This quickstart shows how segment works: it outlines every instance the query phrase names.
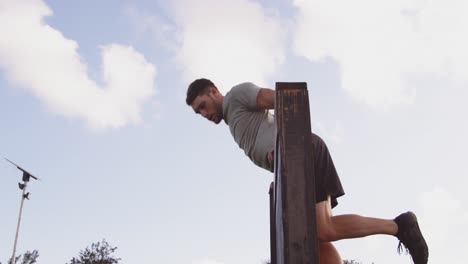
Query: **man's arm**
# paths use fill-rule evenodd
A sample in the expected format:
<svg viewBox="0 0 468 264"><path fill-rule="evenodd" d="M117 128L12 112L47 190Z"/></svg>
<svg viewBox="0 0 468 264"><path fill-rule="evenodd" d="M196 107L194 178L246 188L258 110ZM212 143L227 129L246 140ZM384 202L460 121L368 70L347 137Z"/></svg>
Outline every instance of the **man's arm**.
<svg viewBox="0 0 468 264"><path fill-rule="evenodd" d="M275 90L270 89L266 88L261 88L258 93L256 99L257 109L260 110L270 109L274 109L275 103ZM272 163L274 159L274 150L272 150L268 152L267 156L268 162Z"/></svg>
<svg viewBox="0 0 468 264"><path fill-rule="evenodd" d="M274 109L275 97L275 90L270 89L266 88L261 88L257 95L256 102L257 105L257 109L261 110L270 109Z"/></svg>

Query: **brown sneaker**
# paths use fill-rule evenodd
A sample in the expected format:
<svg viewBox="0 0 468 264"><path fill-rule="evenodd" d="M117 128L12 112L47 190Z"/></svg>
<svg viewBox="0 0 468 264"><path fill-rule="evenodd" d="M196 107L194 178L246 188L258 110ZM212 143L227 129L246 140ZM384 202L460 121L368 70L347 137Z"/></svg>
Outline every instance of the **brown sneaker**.
<svg viewBox="0 0 468 264"><path fill-rule="evenodd" d="M401 255L402 245L406 248L406 252L409 252L415 264L427 264L428 260L428 247L419 227L416 216L413 212L407 212L400 215L394 219L398 227L398 231L396 236L399 240L398 251Z"/></svg>

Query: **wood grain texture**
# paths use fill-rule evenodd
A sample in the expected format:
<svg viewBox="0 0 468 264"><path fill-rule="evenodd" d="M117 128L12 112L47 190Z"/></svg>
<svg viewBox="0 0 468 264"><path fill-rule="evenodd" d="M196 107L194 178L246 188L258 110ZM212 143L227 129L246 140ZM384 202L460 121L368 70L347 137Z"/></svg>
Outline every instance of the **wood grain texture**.
<svg viewBox="0 0 468 264"><path fill-rule="evenodd" d="M310 141L311 129L308 94L306 83L276 83L275 113L277 130L277 138L275 164L275 183L274 200L275 248L272 252L272 264L319 264L315 211L315 194L313 169L312 146Z"/></svg>

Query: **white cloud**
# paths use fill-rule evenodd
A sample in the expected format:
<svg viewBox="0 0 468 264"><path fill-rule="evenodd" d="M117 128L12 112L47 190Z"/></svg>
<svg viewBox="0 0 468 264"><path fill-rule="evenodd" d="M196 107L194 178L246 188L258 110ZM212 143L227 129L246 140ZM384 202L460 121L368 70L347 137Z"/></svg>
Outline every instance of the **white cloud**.
<svg viewBox="0 0 468 264"><path fill-rule="evenodd" d="M423 209L422 214L418 217L420 224L422 230L428 243L430 251L430 259L429 263L450 263L457 264L466 263L465 251L468 247L466 240L468 233L466 227L468 224L468 208L466 208L466 201L463 202L441 188L437 188L432 191L424 193L420 196L420 202Z"/></svg>
<svg viewBox="0 0 468 264"><path fill-rule="evenodd" d="M154 94L154 81L156 74L156 70L154 66L147 62L143 56L132 48L115 44L106 45L101 48L102 64L102 78L104 85L100 85L89 78L86 65L77 51L78 45L75 41L65 38L62 33L44 22L45 16L49 16L53 13L44 2L39 0L20 1L8 0L3 0L0 4L0 31L3 35L0 39L0 66L5 72L8 79L12 82L25 88L39 98L52 111L67 117L80 119L86 121L91 128L115 128L124 126L130 123L137 123L141 121L142 104Z"/></svg>
<svg viewBox="0 0 468 264"><path fill-rule="evenodd" d="M468 65L468 38L466 33L468 29L468 2L461 0L436 0L432 1L416 0L404 0L384 1L367 0L347 1L295 0L294 4L299 10L295 35L295 52L311 60L317 61L329 56L334 59L341 65L342 85L352 96L370 105L387 107L401 103L411 103L417 93L406 80L410 76L425 74L434 74L466 85L468 78L464 72Z"/></svg>
<svg viewBox="0 0 468 264"><path fill-rule="evenodd" d="M429 191L419 194L413 194L417 198L418 208L414 211L418 218L419 225L429 247L429 264L449 263L454 264L459 264L466 263L466 259L465 252L468 247L468 242L465 240L468 235L468 213L467 200L464 195L458 197L452 193L445 187L437 187ZM376 235L359 239L343 240L336 243L339 251L344 258L352 259L356 259L363 263L377 263L381 264L402 263L412 263L409 256L404 253L400 256L396 251L398 240L391 236Z"/></svg>
<svg viewBox="0 0 468 264"><path fill-rule="evenodd" d="M317 134L322 135L324 135L321 137L326 137L326 141L330 141L334 144L339 144L343 142L344 140L345 135L344 128L342 122L338 121L335 122L335 123L329 126L322 122L316 122L314 125L316 126Z"/></svg>
<svg viewBox="0 0 468 264"><path fill-rule="evenodd" d="M140 10L135 7L129 7L125 9L125 13L128 17L133 28L138 37L144 37L146 42L147 40L154 41L155 46L160 46L167 50L174 52L176 51L176 43L174 37L174 33L176 30L172 24L168 21L163 18L160 14L156 13L151 13L146 10Z"/></svg>
<svg viewBox="0 0 468 264"><path fill-rule="evenodd" d="M180 0L172 2L172 9L175 21L179 30L177 40L180 44L177 51L177 60L183 71L188 82L196 78L205 77L212 79L223 91L229 90L231 86L241 82L252 81L262 85L268 85L267 80L275 71L284 58L285 33L278 17L265 11L259 3L245 0L234 1L226 0L207 0L199 1Z"/></svg>
<svg viewBox="0 0 468 264"><path fill-rule="evenodd" d="M217 261L205 259L204 260L196 261L195 260L194 264L224 264L222 263Z"/></svg>

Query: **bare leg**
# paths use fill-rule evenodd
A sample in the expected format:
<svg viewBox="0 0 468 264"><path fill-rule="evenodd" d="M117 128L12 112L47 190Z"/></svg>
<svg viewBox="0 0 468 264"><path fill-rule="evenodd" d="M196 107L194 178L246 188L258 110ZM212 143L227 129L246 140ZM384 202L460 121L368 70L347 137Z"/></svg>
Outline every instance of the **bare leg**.
<svg viewBox="0 0 468 264"><path fill-rule="evenodd" d="M320 253L319 251L320 259L320 264L342 264L343 262L338 252L331 242L325 242L321 243L320 243L319 247Z"/></svg>
<svg viewBox="0 0 468 264"><path fill-rule="evenodd" d="M355 238L362 237L370 235L379 234L395 235L397 232L397 227L396 223L392 220L387 220L375 218L365 217L357 215L340 215L338 216L332 216L331 221L332 225L335 230L336 236L335 240L350 238Z"/></svg>
<svg viewBox="0 0 468 264"><path fill-rule="evenodd" d="M398 228L396 224L393 220L389 220L367 217L356 215L345 215L333 216L331 210L330 199L316 204L316 212L317 222L318 238L320 242L327 242L350 238L355 238L364 237L370 235L380 234L395 235L397 232Z"/></svg>

